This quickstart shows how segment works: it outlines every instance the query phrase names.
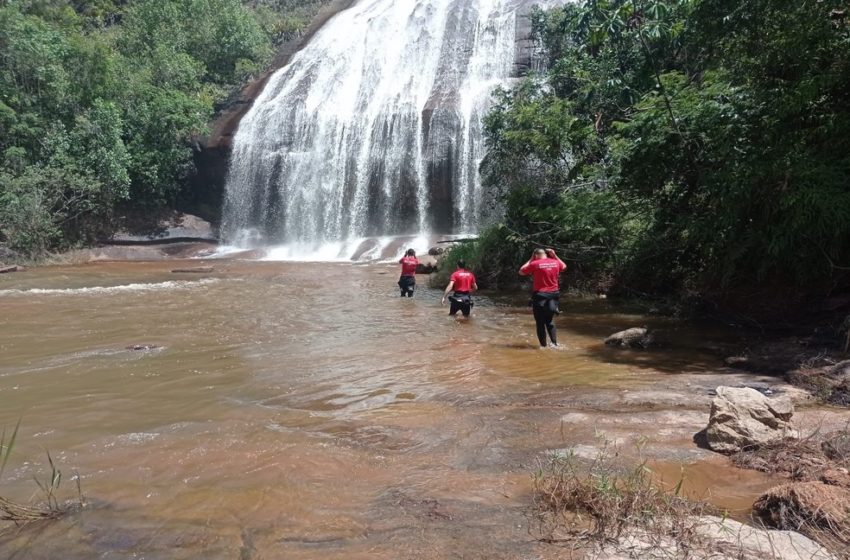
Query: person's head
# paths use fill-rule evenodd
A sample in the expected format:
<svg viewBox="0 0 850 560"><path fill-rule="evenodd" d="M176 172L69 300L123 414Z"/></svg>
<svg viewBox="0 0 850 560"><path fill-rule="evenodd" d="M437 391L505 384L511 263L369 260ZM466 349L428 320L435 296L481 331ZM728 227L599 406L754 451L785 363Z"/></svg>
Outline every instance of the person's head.
<svg viewBox="0 0 850 560"><path fill-rule="evenodd" d="M534 255L535 259L543 259L547 257L547 254L544 248L539 248L534 251Z"/></svg>
<svg viewBox="0 0 850 560"><path fill-rule="evenodd" d="M466 261L462 259L461 259L457 261L457 267L460 269L465 269L467 268Z"/></svg>
<svg viewBox="0 0 850 560"><path fill-rule="evenodd" d="M415 257L415 250L411 248L406 251L406 256L409 257Z"/></svg>

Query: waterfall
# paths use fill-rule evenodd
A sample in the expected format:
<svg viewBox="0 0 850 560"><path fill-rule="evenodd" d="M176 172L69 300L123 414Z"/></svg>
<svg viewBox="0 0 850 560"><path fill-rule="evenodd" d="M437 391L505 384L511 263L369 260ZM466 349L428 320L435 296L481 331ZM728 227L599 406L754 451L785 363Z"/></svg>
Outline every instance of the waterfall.
<svg viewBox="0 0 850 560"><path fill-rule="evenodd" d="M484 154L482 127L493 89L515 75L518 50L517 23L529 7L527 0L361 0L329 21L289 64L275 73L242 121L235 137L225 195L222 234L227 243L246 245L285 245L296 248L295 253L308 253L327 246L352 247L351 241L371 237L438 234L470 234L478 231L484 200L477 168Z"/></svg>

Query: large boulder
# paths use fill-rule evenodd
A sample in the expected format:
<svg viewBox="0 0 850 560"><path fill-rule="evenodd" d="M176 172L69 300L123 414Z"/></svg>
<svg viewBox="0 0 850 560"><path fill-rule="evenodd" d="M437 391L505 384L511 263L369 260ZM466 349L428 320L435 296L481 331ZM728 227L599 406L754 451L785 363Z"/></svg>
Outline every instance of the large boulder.
<svg viewBox="0 0 850 560"><path fill-rule="evenodd" d="M420 263L417 267L416 272L418 274L430 274L438 270L438 260L436 257L429 255L424 256L420 257Z"/></svg>
<svg viewBox="0 0 850 560"><path fill-rule="evenodd" d="M722 386L717 388L715 397L712 402L708 427L705 434L707 443L712 450L723 453L735 453L745 448L756 447L773 441L796 436L796 432L792 429L791 421L794 411L792 401L786 396L769 398L752 388L737 388Z"/></svg>
<svg viewBox="0 0 850 560"><path fill-rule="evenodd" d="M605 339L605 344L611 346L623 348L646 348L652 344L653 340L652 334L645 328L630 328L611 335Z"/></svg>

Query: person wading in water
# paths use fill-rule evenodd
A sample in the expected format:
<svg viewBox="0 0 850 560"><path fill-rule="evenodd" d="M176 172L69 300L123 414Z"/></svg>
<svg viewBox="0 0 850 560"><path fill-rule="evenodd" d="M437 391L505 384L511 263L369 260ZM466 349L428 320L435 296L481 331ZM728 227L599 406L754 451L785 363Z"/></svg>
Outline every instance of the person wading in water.
<svg viewBox="0 0 850 560"><path fill-rule="evenodd" d="M455 316L459 310L465 318L469 317L471 310L474 304L470 296L470 292L478 289L475 277L473 273L466 269L466 262L460 259L457 264L457 270L450 276L450 281L445 290L441 301L441 305L445 304L447 296L450 302L450 315ZM451 296L447 295L454 289L454 294Z"/></svg>
<svg viewBox="0 0 850 560"><path fill-rule="evenodd" d="M421 262L416 258L414 249L408 249L403 257L398 261L401 265L401 275L398 283L401 293L401 297L413 297L415 286L415 276L417 267Z"/></svg>
<svg viewBox="0 0 850 560"><path fill-rule="evenodd" d="M532 276L533 282L532 308L536 324L537 336L541 347L547 347L547 332L553 346L557 346L557 334L553 319L558 311L560 293L559 276L568 266L556 255L554 249L536 249L529 260L519 269L519 274L525 276Z"/></svg>

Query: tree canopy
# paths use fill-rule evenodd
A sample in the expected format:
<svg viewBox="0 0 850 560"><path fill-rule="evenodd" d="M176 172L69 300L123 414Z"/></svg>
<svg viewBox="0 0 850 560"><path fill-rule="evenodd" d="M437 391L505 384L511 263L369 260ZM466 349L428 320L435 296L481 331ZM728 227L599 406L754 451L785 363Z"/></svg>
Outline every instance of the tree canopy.
<svg viewBox="0 0 850 560"><path fill-rule="evenodd" d="M489 152L482 166L484 183L503 198L506 216L500 225L483 235L480 261L503 263L505 281L530 242L560 246L587 280L659 293L725 294L742 285L828 291L846 282L850 264L850 16L843 1L747 0L731 3L720 0L589 0L533 13L534 36L543 54L543 70L509 91L501 91L486 124Z"/></svg>
<svg viewBox="0 0 850 560"><path fill-rule="evenodd" d="M0 0L0 147L0 240L19 250L32 253L93 240L113 228L117 212L173 204L191 170L191 141L205 131L218 105L248 77L262 71L270 61L275 43L288 38L304 27L320 4L314 0L244 3L237 0Z"/></svg>

